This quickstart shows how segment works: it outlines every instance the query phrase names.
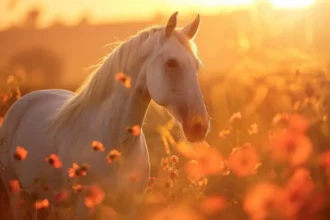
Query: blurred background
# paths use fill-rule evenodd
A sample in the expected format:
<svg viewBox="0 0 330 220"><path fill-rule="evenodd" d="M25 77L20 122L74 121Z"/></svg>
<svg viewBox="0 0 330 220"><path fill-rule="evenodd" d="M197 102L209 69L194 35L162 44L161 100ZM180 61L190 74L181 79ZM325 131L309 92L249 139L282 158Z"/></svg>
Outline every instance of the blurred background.
<svg viewBox="0 0 330 220"><path fill-rule="evenodd" d="M241 112L243 117L247 118L241 126L246 129L253 123L267 127L276 113L291 110L293 105L298 101L318 94L319 84L310 84L316 80L328 89L330 85L329 81L330 33L329 25L330 17L330 0L325 0L0 0L0 94L7 94L9 90L12 96L1 96L0 109L1 118L18 96L38 89L51 88L61 88L74 91L93 70L93 65L98 63L100 59L111 52L110 43L124 40L138 31L151 25L164 24L174 11L179 11L179 26L187 25L199 12L201 16L201 25L196 41L204 67L199 74L201 87L212 121L212 129L207 141L212 145L219 146L225 155L230 153L232 146L220 140L219 133L225 126L229 117L236 112ZM164 125L169 119L168 115L159 112L156 108L151 108L144 128L151 157L152 175L155 175L161 158L166 154L160 138L155 128L159 125ZM299 82L300 86L287 86L289 82ZM305 76L303 81L296 77L301 75Z"/></svg>
<svg viewBox="0 0 330 220"><path fill-rule="evenodd" d="M123 40L150 25L165 24L169 16L175 11L179 11L179 26L186 25L200 12L202 23L196 41L204 67L199 75L201 86L212 120L212 131L209 136L209 142L218 143L218 134L225 121L236 111L242 111L241 107L254 97L256 87L251 87L249 91L233 93L232 82L238 87L241 79L282 74L301 71L307 74L311 71L323 71L329 67L328 63L330 52L330 31L327 25L330 18L330 1L324 0L176 0L12 0L1 0L0 8L0 92L5 93L10 83L10 76L14 76L19 84L20 91L13 91L22 95L35 90L46 88L62 88L74 91L93 70L93 65L98 63L100 59L111 52L109 44ZM145 128L149 146L161 144L155 126L164 124L169 118L151 108ZM0 102L0 116L4 115L12 103L17 99L15 95L6 102ZM163 151L161 147L155 147L150 149L162 152L151 159L157 164ZM273 116L268 104L263 116Z"/></svg>
<svg viewBox="0 0 330 220"><path fill-rule="evenodd" d="M179 25L187 24L199 12L202 16L202 25L196 41L199 48L201 57L205 65L203 78L208 79L214 78L216 73L230 72L233 66L243 59L249 58L253 60L266 56L267 50L278 51L287 51L286 55L294 56L293 49L304 53L327 57L330 50L329 38L330 32L326 27L330 16L328 12L330 6L330 2L326 0L172 0L22 0L2 0L0 4L0 73L1 79L5 78L20 71L26 73L28 86L38 87L51 86L72 88L77 86L91 71L88 67L97 63L99 59L111 51L107 45L119 40L121 41L144 27L155 24L164 24L172 13L177 10L180 12Z"/></svg>
<svg viewBox="0 0 330 220"><path fill-rule="evenodd" d="M327 72L330 52L330 31L327 24L330 19L330 1L324 0L175 0L10 0L1 0L0 6L0 92L5 93L15 77L21 90L14 89L13 93L25 94L38 89L49 88L62 88L74 91L92 71L92 66L111 51L109 44L123 40L150 25L165 24L169 16L175 11L179 11L179 26L186 25L200 12L202 23L196 40L204 67L199 75L201 87L212 119L212 130L209 136L210 143L218 143L218 134L226 120L237 111L243 111L242 106L255 99L256 89L249 82L250 90L232 92L237 89L244 78L260 80L260 76L268 78L272 75L277 75L301 72L307 73L318 71ZM152 109L148 115L145 130L149 146L161 145L155 126L164 124L169 118ZM4 115L12 103L17 99L13 96L6 102L0 102L0 116ZM149 147L151 151L161 152L152 158L157 165L164 151L160 147ZM272 117L273 113L270 108L272 104L268 103L262 115ZM255 110L267 100L265 95L259 104L253 103ZM273 97L278 92L266 93ZM247 107L245 113L252 110Z"/></svg>

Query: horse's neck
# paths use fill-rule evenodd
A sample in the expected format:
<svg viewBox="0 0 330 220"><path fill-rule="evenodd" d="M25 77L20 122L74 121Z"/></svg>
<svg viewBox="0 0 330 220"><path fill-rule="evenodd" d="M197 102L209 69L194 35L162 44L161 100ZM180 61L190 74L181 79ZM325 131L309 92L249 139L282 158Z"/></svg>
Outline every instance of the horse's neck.
<svg viewBox="0 0 330 220"><path fill-rule="evenodd" d="M127 145L122 148L129 148L128 144L132 142L127 140L134 138L132 135L127 132L127 127L137 125L142 126L151 98L146 88L145 81L142 76L134 80L134 84L132 88L124 88L120 85L114 89L109 97L106 97L100 106L96 106L85 109L80 122L75 125L75 130L79 133L80 131L80 138L83 142L87 137L91 142L90 138L104 142L105 146L109 150L114 148L121 147L123 141ZM83 136L87 134L93 137ZM125 151L130 149L124 149Z"/></svg>
<svg viewBox="0 0 330 220"><path fill-rule="evenodd" d="M120 100L120 95L114 97L107 105L111 106L110 107L111 115L108 120L109 126L108 128L111 133L112 140L116 139L118 138L117 142L121 142L132 136L127 131L127 127L137 125L142 127L149 104L151 99L144 85L139 84L132 88L131 95L125 100Z"/></svg>
<svg viewBox="0 0 330 220"><path fill-rule="evenodd" d="M142 126L146 113L149 104L151 99L148 93L146 86L145 74L143 70L144 62L130 53L128 55L133 57L130 62L121 61L123 57L115 53L102 66L97 74L103 74L106 70L108 75L114 76L118 71L122 71L132 78L132 88L124 88L121 84L112 83L109 86L105 85L100 88L105 89L112 87L112 91L101 98L101 103L96 105L88 105L84 106L78 120L73 120L73 128L70 123L66 130L62 130L64 137L68 132L75 135L76 139L72 140L72 145L77 145L76 149L81 149L81 144L91 141L91 139L103 141L106 148L110 149L119 147L120 143L133 135L127 133L127 127L137 125ZM97 92L91 91L97 94Z"/></svg>

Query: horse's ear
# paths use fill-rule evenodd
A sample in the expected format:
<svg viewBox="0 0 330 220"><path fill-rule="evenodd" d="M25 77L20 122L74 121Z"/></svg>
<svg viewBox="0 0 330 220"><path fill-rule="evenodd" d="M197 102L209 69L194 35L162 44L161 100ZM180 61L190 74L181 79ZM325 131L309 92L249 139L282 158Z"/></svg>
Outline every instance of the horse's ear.
<svg viewBox="0 0 330 220"><path fill-rule="evenodd" d="M140 57L144 57L148 55L154 49L156 44L157 44L157 38L153 37L152 37L141 44L139 51L139 55ZM178 12L174 12L169 19L165 28L164 29L164 30L166 37L169 37L172 33L176 27L177 21L177 16Z"/></svg>
<svg viewBox="0 0 330 220"><path fill-rule="evenodd" d="M165 33L166 37L169 37L172 33L176 27L177 23L177 18L178 12L176 12L172 14L167 23L165 29Z"/></svg>
<svg viewBox="0 0 330 220"><path fill-rule="evenodd" d="M194 39L196 36L198 32L200 24L200 16L198 13L197 15L193 22L183 28L182 31L186 36L188 36L189 39Z"/></svg>

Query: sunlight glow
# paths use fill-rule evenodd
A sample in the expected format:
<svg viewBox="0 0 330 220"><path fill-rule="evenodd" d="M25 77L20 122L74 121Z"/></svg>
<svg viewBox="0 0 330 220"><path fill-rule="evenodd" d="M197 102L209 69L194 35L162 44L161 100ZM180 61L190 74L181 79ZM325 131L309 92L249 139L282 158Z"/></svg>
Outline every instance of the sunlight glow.
<svg viewBox="0 0 330 220"><path fill-rule="evenodd" d="M230 7L234 6L235 7L251 5L259 1L255 0L176 0L175 2L179 4L200 5L198 6L205 7L224 7L228 6ZM301 8L309 6L315 1L313 0L269 0L274 7L281 8Z"/></svg>
<svg viewBox="0 0 330 220"><path fill-rule="evenodd" d="M255 0L177 0L172 3L183 5L193 5L203 7L225 7L240 6L249 5L253 4Z"/></svg>
<svg viewBox="0 0 330 220"><path fill-rule="evenodd" d="M298 9L311 6L316 0L156 0L143 0L144 5L130 0L85 0L77 2L77 0L62 0L57 1L53 0L33 0L17 1L16 7L9 8L9 2L17 0L0 0L0 30L15 24L20 24L25 18L27 12L35 6L42 10L42 15L38 21L38 27L46 27L50 25L55 21L61 22L66 24L73 25L81 21L82 16L86 15L91 24L101 23L101 22L130 20L133 13L136 19L152 19L155 13L169 14L177 10L182 14L187 14L193 11L206 14L217 13L220 11L236 10L242 8L247 8L254 5L259 2L270 2L275 8L284 9Z"/></svg>
<svg viewBox="0 0 330 220"><path fill-rule="evenodd" d="M278 8L301 8L310 6L314 1L315 0L270 0L273 5Z"/></svg>

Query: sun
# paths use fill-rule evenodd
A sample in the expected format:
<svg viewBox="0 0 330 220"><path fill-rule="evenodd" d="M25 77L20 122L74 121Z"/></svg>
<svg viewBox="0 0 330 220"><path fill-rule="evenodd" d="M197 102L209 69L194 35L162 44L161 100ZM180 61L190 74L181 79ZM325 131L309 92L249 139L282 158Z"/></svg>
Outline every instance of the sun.
<svg viewBox="0 0 330 220"><path fill-rule="evenodd" d="M270 1L275 7L280 8L302 8L310 6L314 1L315 0L270 0Z"/></svg>

